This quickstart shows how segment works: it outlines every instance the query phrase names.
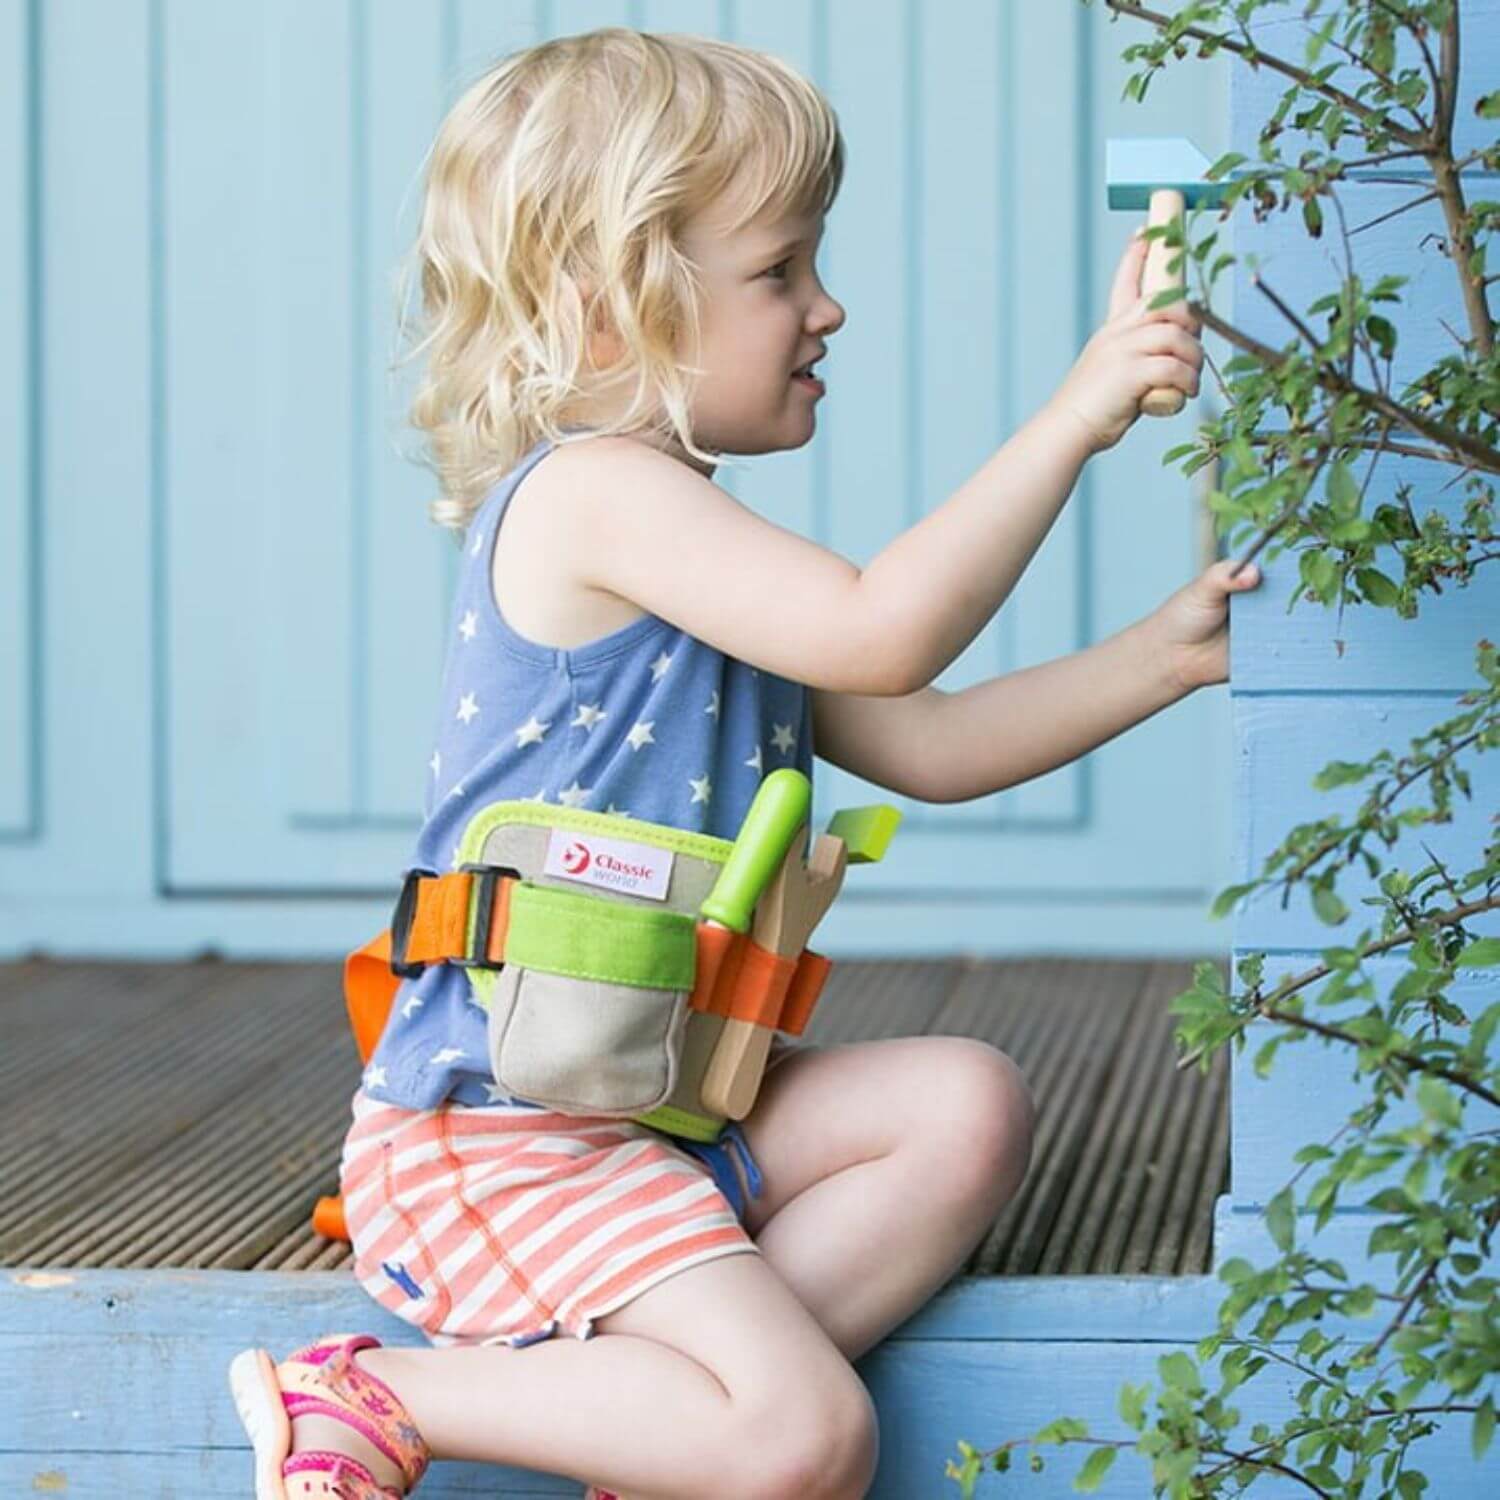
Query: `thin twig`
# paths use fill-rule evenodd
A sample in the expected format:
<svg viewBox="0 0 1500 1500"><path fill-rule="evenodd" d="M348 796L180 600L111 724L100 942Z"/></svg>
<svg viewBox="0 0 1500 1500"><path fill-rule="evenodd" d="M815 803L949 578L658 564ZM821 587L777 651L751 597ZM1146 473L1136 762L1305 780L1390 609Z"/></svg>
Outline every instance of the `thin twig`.
<svg viewBox="0 0 1500 1500"><path fill-rule="evenodd" d="M1486 446L1438 422L1433 421L1387 397L1346 380L1335 368L1315 367L1314 373L1320 383L1337 391L1361 397L1371 408L1395 418L1398 424L1426 438L1456 455L1467 455L1479 470L1489 473L1500 473L1500 451ZM1273 349L1223 320L1202 304L1192 303L1190 309L1200 322L1239 349L1254 356L1269 368L1278 372L1296 356Z"/></svg>
<svg viewBox="0 0 1500 1500"><path fill-rule="evenodd" d="M1379 225L1439 197L1440 193L1437 189L1433 189L1356 227L1350 231L1351 235Z"/></svg>
<svg viewBox="0 0 1500 1500"><path fill-rule="evenodd" d="M1358 1047L1368 1045L1364 1040L1330 1025L1273 1007L1272 1002L1295 993L1333 972L1332 965L1320 964L1290 978L1284 978L1270 997L1254 1003L1253 1010L1240 1019L1247 1023L1258 1016L1273 1020ZM1499 1106L1500 1098L1481 1083L1404 1051L1387 1054L1414 1069L1447 1079L1458 1087ZM1478 912L1500 908L1500 897L1493 897L1431 915L1430 921L1439 926L1453 925ZM1410 927L1358 951L1359 961L1414 939L1416 935ZM1174 1070L1179 1071L1197 1061L1207 1049L1207 1043L1176 1059Z"/></svg>
<svg viewBox="0 0 1500 1500"><path fill-rule="evenodd" d="M1321 352L1323 344L1290 308L1264 281L1257 271L1251 274L1251 283L1268 298L1277 309L1307 342L1312 350L1316 354Z"/></svg>
<svg viewBox="0 0 1500 1500"><path fill-rule="evenodd" d="M1354 447L1363 449L1380 448L1392 453L1416 457L1449 464L1451 460L1445 455L1428 448L1370 438L1346 438L1339 441L1338 447ZM1248 440L1252 446L1267 446L1275 444L1283 434L1277 433L1249 435Z"/></svg>

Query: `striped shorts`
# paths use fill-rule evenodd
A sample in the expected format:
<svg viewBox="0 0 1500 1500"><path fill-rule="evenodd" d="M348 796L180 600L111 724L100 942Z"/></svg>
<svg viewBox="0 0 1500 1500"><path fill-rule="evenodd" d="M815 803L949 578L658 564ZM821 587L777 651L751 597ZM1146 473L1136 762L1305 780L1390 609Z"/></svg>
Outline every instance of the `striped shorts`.
<svg viewBox="0 0 1500 1500"><path fill-rule="evenodd" d="M340 1186L359 1284L386 1310L419 1328L433 1345L534 1343L560 1332L586 1340L596 1320L678 1271L723 1255L760 1251L743 1226L743 1195L728 1157L737 1149L751 1196L760 1194L760 1175L738 1126L732 1123L713 1147L685 1141L631 1120L584 1117L508 1104L466 1107L447 1101L429 1110L409 1110L378 1101L357 1090L340 1163ZM801 1048L777 1039L771 1061Z"/></svg>

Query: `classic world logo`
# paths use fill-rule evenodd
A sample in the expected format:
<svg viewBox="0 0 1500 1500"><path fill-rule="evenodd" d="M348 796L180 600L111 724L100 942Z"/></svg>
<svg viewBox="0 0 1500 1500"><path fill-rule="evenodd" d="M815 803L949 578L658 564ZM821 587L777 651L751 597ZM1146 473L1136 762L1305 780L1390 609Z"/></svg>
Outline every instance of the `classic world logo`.
<svg viewBox="0 0 1500 1500"><path fill-rule="evenodd" d="M566 829L552 829L542 872L593 886L658 900L666 899L674 856L673 852L642 843L591 835L586 838Z"/></svg>

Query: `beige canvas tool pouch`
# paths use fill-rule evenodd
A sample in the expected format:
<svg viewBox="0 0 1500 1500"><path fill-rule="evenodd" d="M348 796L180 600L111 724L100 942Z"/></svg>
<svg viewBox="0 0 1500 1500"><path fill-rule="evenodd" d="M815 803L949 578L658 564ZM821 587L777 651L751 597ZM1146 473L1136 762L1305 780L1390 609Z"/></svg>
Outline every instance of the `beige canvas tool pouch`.
<svg viewBox="0 0 1500 1500"><path fill-rule="evenodd" d="M632 1118L664 1107L676 1132L713 1140L723 1120L699 1116L681 1090L684 1055L710 1052L723 1022L690 1009L695 973L697 913L732 846L730 842L620 816L519 801L492 804L474 815L460 845L460 865L509 866L522 878L512 886L503 968L468 970L475 1001L486 1009L489 1058L499 1088L512 1097L573 1114Z"/></svg>

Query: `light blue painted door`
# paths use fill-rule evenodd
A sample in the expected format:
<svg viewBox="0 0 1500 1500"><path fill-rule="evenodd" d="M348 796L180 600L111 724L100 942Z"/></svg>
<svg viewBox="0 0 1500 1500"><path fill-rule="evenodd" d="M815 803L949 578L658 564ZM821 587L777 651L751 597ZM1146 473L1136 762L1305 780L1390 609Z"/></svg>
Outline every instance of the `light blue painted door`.
<svg viewBox="0 0 1500 1500"><path fill-rule="evenodd" d="M0 230L0 274L9 289L39 282L38 347L0 362L0 380L19 390L46 354L54 372L105 359L4 408L26 479L0 512L0 582L17 625L0 646L0 690L15 710L0 738L0 824L25 827L38 756L50 791L118 783L117 803L0 850L0 877L30 872L14 946L336 952L362 933L351 911L381 919L411 846L428 757L454 544L424 519L432 487L404 418L412 371L393 373L395 264L414 234L422 154L456 92L499 54L558 32L611 24L722 35L781 54L821 84L839 112L850 154L844 191L830 218L820 269L849 320L832 342L818 432L809 445L720 475L749 505L862 565L956 490L1049 395L1100 318L1113 266L1136 217L1106 211L1102 162L1107 135L1188 130L1210 154L1226 144L1224 72L1204 66L1158 83L1145 108L1121 103L1123 29L1082 5L882 0L742 5L465 0L347 5L56 4L33 12L8 0L8 69L32 47L42 62L33 115L6 103L0 186L24 203L30 162L55 217L23 242ZM887 861L855 870L819 935L827 951L1201 951L1228 941L1203 911L1229 874L1228 694L1202 691L1070 765L1008 791L955 806L912 804ZM1093 462L1011 599L938 683L948 690L1080 649L1145 615L1213 556L1198 500L1158 456L1189 431L1188 417L1140 424L1119 448ZM76 684L91 651L102 670L131 642L107 736ZM822 763L816 811L896 797ZM119 282L61 301L105 240L119 255ZM51 558L47 612L26 617L26 546ZM102 156L82 150L79 98L118 129ZM70 527L86 522L126 547L71 552ZM96 222L85 207L100 192L120 208ZM67 897L81 879L98 900L83 913ZM39 722L27 684L31 662L45 689ZM85 596L108 614L66 607Z"/></svg>

